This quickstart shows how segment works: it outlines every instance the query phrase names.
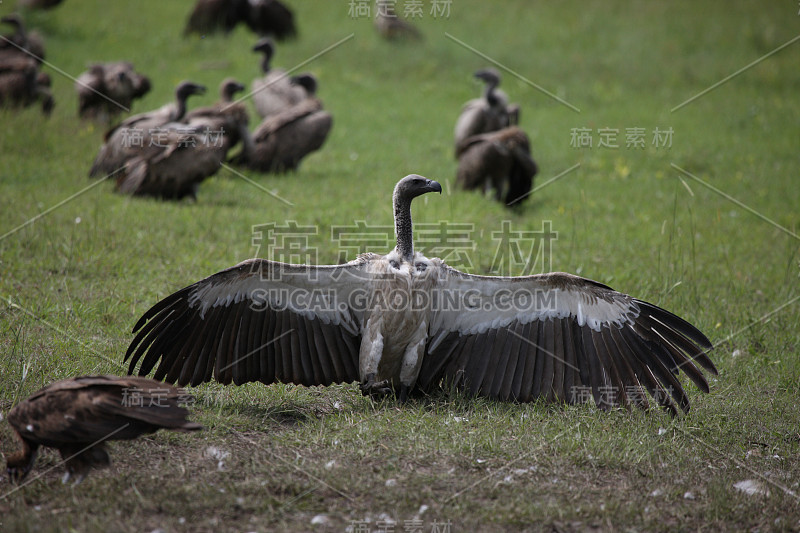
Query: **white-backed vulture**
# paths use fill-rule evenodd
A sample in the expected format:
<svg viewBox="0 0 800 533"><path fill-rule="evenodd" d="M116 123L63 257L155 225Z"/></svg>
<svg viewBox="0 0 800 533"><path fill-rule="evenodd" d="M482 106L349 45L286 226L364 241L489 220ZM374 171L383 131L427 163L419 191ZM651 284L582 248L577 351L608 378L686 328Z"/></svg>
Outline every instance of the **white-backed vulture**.
<svg viewBox="0 0 800 533"><path fill-rule="evenodd" d="M459 156L456 183L465 190L479 189L485 192L493 188L495 199L509 206L519 205L529 195L533 185L533 179L538 170L535 161L531 158L530 142L527 135L517 125L493 132L470 137L461 144L461 152Z"/></svg>
<svg viewBox="0 0 800 533"><path fill-rule="evenodd" d="M245 105L234 101L234 95L245 90L245 86L232 78L226 78L220 84L220 101L213 105L194 109L186 114L183 121L190 126L210 135L221 135L225 155L241 141L243 145L243 154L248 155L252 147L252 142L249 132L249 118Z"/></svg>
<svg viewBox="0 0 800 533"><path fill-rule="evenodd" d="M271 35L280 40L296 36L297 33L292 12L289 8L277 0L198 0L189 17L184 32L184 37L194 32L203 35L222 31L227 35L238 23L243 22L254 32L259 35Z"/></svg>
<svg viewBox="0 0 800 533"><path fill-rule="evenodd" d="M512 125L512 120L518 120L519 112L519 106L515 104L509 105L507 96L498 87L501 79L499 74L493 67L476 71L474 76L486 83L482 97L468 101L463 107L455 125L454 132L456 158L461 150L460 145L468 138L475 135L495 131ZM510 110L514 117L509 114Z"/></svg>
<svg viewBox="0 0 800 533"><path fill-rule="evenodd" d="M689 410L689 400L677 376L681 370L705 392L709 386L698 364L713 374L717 372L706 352L712 348L710 341L695 327L670 312L596 282L562 272L520 277L497 277L466 274L414 251L410 202L419 195L443 190L439 183L414 174L399 181L394 190L393 201L397 247L387 255L365 254L347 264L326 266L294 265L253 258L181 289L152 306L138 321L124 360L130 360L129 373L149 374L155 367L155 380L196 385L214 379L225 384L259 381L265 384L280 382L310 386L359 381L363 393L377 396L397 392L402 402L415 388L425 393L446 386L464 389L469 393L509 401L528 402L538 399L579 404L590 397L603 410L617 405L649 407L645 390L672 415Z"/></svg>
<svg viewBox="0 0 800 533"><path fill-rule="evenodd" d="M20 451L7 457L7 473L12 483L22 483L34 464L40 446L56 448L66 463L65 483L72 477L76 484L81 482L92 468L109 467L110 461L106 448L106 440L127 440L162 429L189 431L203 429L199 424L187 421L188 410L181 403L188 403L188 395L179 389L147 378L107 376L100 375L70 378L52 383L16 405L8 414L7 419L23 447Z"/></svg>
<svg viewBox="0 0 800 533"><path fill-rule="evenodd" d="M49 116L54 106L54 101L50 89L50 78L46 73L39 71L39 63L29 54L13 49L0 50L0 107L27 107L38 101L41 102L43 112Z"/></svg>
<svg viewBox="0 0 800 533"><path fill-rule="evenodd" d="M125 60L116 62L98 63L91 64L89 69L78 77L75 83L75 89L79 97L78 115L83 118L99 118L105 120L109 120L123 111L129 111L133 100L142 97L149 92L151 87L149 78L135 71L133 65Z"/></svg>
<svg viewBox="0 0 800 533"><path fill-rule="evenodd" d="M118 125L107 131L104 137L104 142L89 172L89 177L103 177L119 170L124 167L127 161L140 154L142 148L151 145L150 135L154 130L159 130L166 124L182 120L186 112L186 101L190 95L205 93L205 87L185 80L177 86L175 93L175 101L167 104L156 110L129 117Z"/></svg>
<svg viewBox="0 0 800 533"><path fill-rule="evenodd" d="M418 29L410 23L398 17L395 10L394 2L387 0L376 0L376 14L374 20L374 25L379 34L384 38L389 40L408 39L421 39L422 35Z"/></svg>
<svg viewBox="0 0 800 533"><path fill-rule="evenodd" d="M316 80L311 74L305 74L292 78L293 82L304 86L311 96L301 102L282 112L264 119L252 136L253 147L249 157L238 159L252 169L267 172L284 172L296 170L301 160L306 156L322 147L332 127L333 120L331 114L322 109L322 104L314 95L316 88Z"/></svg>
<svg viewBox="0 0 800 533"><path fill-rule="evenodd" d="M263 38L251 49L262 54L261 68L264 75L252 81L252 99L258 114L263 118L275 115L299 103L309 96L302 86L292 83L291 79L283 69L272 69L271 62L274 52L274 44L270 38Z"/></svg>

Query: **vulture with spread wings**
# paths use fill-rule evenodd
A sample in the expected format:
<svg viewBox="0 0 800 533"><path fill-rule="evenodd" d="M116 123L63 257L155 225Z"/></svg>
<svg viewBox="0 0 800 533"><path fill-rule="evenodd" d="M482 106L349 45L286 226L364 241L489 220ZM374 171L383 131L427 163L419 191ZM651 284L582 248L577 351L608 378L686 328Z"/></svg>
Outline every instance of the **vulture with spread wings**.
<svg viewBox="0 0 800 533"><path fill-rule="evenodd" d="M162 429L189 431L202 429L200 425L186 420L189 411L179 403L187 403L188 395L179 389L147 378L102 375L70 378L52 383L16 405L8 414L8 420L22 445L22 450L7 457L7 471L11 482L20 483L32 469L40 446L57 448L66 464L67 471L63 479L64 483L73 476L76 484L81 482L91 469L108 467L110 460L104 444L109 440L127 440Z"/></svg>
<svg viewBox="0 0 800 533"><path fill-rule="evenodd" d="M443 261L413 252L411 200L419 195L442 190L439 183L414 174L398 181L393 194L397 247L385 256L366 254L349 263L332 266L293 265L259 259L247 260L173 293L148 310L133 328L136 335L124 357L130 360L129 372L147 376L155 367L155 379L192 386L213 379L223 383L280 382L310 386L359 381L363 392L375 396L396 393L403 402L413 390L430 391L446 383L476 395L524 403L538 399L572 403L593 399L601 410L617 405L649 407L646 392L673 415L689 409L689 400L677 375L681 370L704 392L709 386L699 366L712 373L718 372L706 353L713 346L697 328L670 312L590 280L561 272L521 277L495 277L465 274L447 266Z"/></svg>

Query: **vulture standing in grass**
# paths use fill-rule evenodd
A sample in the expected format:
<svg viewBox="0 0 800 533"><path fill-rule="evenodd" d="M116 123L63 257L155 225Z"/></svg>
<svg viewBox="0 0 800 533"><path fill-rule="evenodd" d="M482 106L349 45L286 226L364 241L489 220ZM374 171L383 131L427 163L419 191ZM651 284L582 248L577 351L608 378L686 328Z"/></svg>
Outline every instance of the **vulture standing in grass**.
<svg viewBox="0 0 800 533"><path fill-rule="evenodd" d="M186 102L189 96L204 93L205 87L185 80L177 86L175 93L175 101L167 104L156 110L132 116L108 131L104 137L104 142L89 172L89 177L103 177L118 171L123 168L129 160L141 154L142 150L150 146L154 142L161 145L157 137L154 141L152 134L161 135L163 128L166 124L182 120L186 112Z"/></svg>
<svg viewBox="0 0 800 533"><path fill-rule="evenodd" d="M374 25L379 34L384 38L388 40L413 39L421 39L422 35L417 28L405 20L399 18L396 13L395 8L395 2L388 0L376 0L376 14L374 20Z"/></svg>
<svg viewBox="0 0 800 533"><path fill-rule="evenodd" d="M283 172L296 170L303 158L323 145L331 129L333 120L331 114L323 110L321 101L315 97L317 83L312 74L303 74L292 78L292 82L305 88L309 97L282 112L265 118L252 135L253 146L249 157L241 157L238 161L255 170L267 172Z"/></svg>
<svg viewBox="0 0 800 533"><path fill-rule="evenodd" d="M283 69L273 69L270 64L274 53L274 45L271 39L263 38L253 48L253 52L259 52L263 54L261 65L263 76L252 81L252 98L258 114L263 118L277 114L301 102L309 96L306 90L300 85L293 83L288 74Z"/></svg>
<svg viewBox="0 0 800 533"><path fill-rule="evenodd" d="M530 142L527 135L517 125L497 131L473 136L462 142L458 156L458 166L456 182L462 189L487 191L493 188L495 199L509 206L519 205L529 195L533 185L533 179L537 171L537 166L531 155Z"/></svg>
<svg viewBox="0 0 800 533"><path fill-rule="evenodd" d="M130 111L130 107L134 99L141 98L150 91L151 86L149 78L135 71L133 64L124 60L119 62L97 63L90 65L89 69L78 77L75 83L75 89L78 94L79 102L78 115L82 118L98 118L104 120L109 120L123 111Z"/></svg>
<svg viewBox="0 0 800 533"><path fill-rule="evenodd" d="M0 107L27 107L37 102L41 102L42 110L45 115L49 116L54 106L54 100L50 88L51 81L49 76L44 72L39 71L39 63L32 57L26 53L9 49L0 50Z"/></svg>
<svg viewBox="0 0 800 533"><path fill-rule="evenodd" d="M232 78L227 78L220 84L220 101L211 106L194 109L186 114L183 121L190 126L210 135L210 140L222 143L225 154L223 161L227 158L227 153L240 142L242 142L245 156L250 153L252 144L248 128L249 120L247 110L244 104L234 101L234 95L245 90L245 86ZM219 139L212 136L218 135Z"/></svg>
<svg viewBox="0 0 800 533"><path fill-rule="evenodd" d="M311 386L360 381L362 392L375 396L396 393L403 402L414 389L427 393L443 386L458 387L472 394L509 401L528 402L538 399L576 404L591 397L601 410L620 405L648 406L645 390L670 413L689 410L689 400L677 375L682 371L702 390L708 392L708 384L697 364L716 375L716 369L706 353L713 346L697 328L666 310L614 290L595 281L560 272L512 278L465 274L413 250L411 203L416 196L442 190L439 183L414 174L397 182L393 198L397 247L386 255L365 254L346 264L329 266L293 265L259 259L250 259L177 291L150 308L134 326L135 336L124 358L130 360L129 372L145 376L155 368L155 380L196 385L214 379L225 384L258 381L266 384L280 382Z"/></svg>
<svg viewBox="0 0 800 533"><path fill-rule="evenodd" d="M184 36L196 33L203 35L222 31L227 35L238 23L243 22L254 32L258 35L271 35L280 40L296 36L297 32L292 11L285 5L277 0L198 0L190 15L184 30Z"/></svg>
<svg viewBox="0 0 800 533"><path fill-rule="evenodd" d="M454 132L456 156L461 150L460 145L468 138L474 135L496 131L516 123L519 115L519 106L515 104L509 105L508 98L503 91L497 88L501 80L500 75L494 68L480 69L473 75L486 83L482 97L468 101L463 107L460 115L457 120Z"/></svg>
<svg viewBox="0 0 800 533"><path fill-rule="evenodd" d="M0 51L7 50L18 52L26 52L36 60L40 64L45 57L45 51L43 39L37 32L28 32L25 27L22 19L18 14L14 13L0 18L0 21L14 27L14 33L5 35L0 40Z"/></svg>
<svg viewBox="0 0 800 533"><path fill-rule="evenodd" d="M189 431L203 429L199 424L187 421L188 410L179 403L187 403L188 397L184 391L147 378L106 376L101 375L70 378L52 383L21 402L8 413L8 421L22 445L22 450L7 457L7 472L11 481L21 483L33 467L40 446L56 448L66 463L67 471L63 479L65 483L71 478L79 484L92 468L109 467L110 461L105 445L107 440L127 440L162 429Z"/></svg>

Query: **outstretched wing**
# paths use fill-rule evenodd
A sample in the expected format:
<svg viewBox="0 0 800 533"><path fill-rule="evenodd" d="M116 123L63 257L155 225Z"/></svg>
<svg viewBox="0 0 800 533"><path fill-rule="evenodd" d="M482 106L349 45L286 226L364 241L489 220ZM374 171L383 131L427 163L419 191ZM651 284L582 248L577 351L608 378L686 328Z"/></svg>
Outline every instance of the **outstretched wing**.
<svg viewBox="0 0 800 533"><path fill-rule="evenodd" d="M379 257L369 253L347 264L332 266L291 265L259 259L245 261L178 291L162 300L144 314L132 330L136 335L124 358L131 358L129 373L133 373L139 361L138 375L146 375L156 366L155 379L194 385L214 379L225 384L258 381L267 384L280 381L308 386L358 381L358 359L368 278L366 265Z"/></svg>
<svg viewBox="0 0 800 533"><path fill-rule="evenodd" d="M672 414L677 414L676 405L688 412L689 401L677 376L681 370L703 391L708 392L708 383L696 363L715 375L717 371L706 353L713 345L698 329L675 315L652 304L633 298L594 281L563 273L510 278L468 275L442 264L442 274L433 298L435 307L426 354L418 382L423 390L437 386L443 380L478 395L523 402L532 401L540 397L548 400L578 403L592 398L599 408L632 404L648 407L645 391Z"/></svg>

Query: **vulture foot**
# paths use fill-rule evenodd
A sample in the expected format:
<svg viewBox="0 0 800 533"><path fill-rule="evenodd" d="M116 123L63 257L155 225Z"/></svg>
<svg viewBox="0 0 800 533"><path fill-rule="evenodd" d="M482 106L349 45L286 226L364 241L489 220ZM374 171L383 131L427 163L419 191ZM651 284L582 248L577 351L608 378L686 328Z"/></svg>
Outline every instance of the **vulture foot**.
<svg viewBox="0 0 800 533"><path fill-rule="evenodd" d="M364 396L369 396L375 399L380 399L389 395L393 392L388 380L384 380L376 383L374 373L367 376L366 381L360 384L361 391Z"/></svg>

